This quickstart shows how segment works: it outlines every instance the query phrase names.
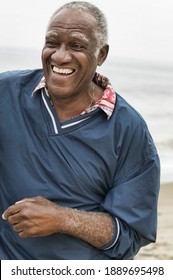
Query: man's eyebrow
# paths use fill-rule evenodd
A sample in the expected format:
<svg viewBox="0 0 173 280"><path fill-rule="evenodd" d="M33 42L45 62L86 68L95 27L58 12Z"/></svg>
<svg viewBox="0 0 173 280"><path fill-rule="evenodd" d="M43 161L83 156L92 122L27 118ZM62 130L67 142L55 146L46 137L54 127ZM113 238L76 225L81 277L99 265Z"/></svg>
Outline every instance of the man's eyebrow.
<svg viewBox="0 0 173 280"><path fill-rule="evenodd" d="M58 36L60 34L58 32L52 31L48 31L46 34L45 38L54 37Z"/></svg>
<svg viewBox="0 0 173 280"><path fill-rule="evenodd" d="M89 39L84 34L78 33L70 33L68 36L69 38L76 39L80 40L88 44L89 43ZM46 39L52 37L56 37L60 35L60 33L55 31L48 31L46 35Z"/></svg>
<svg viewBox="0 0 173 280"><path fill-rule="evenodd" d="M74 39L78 39L86 43L89 43L89 39L83 34L77 33L72 33L74 34L70 34L69 38L70 37Z"/></svg>

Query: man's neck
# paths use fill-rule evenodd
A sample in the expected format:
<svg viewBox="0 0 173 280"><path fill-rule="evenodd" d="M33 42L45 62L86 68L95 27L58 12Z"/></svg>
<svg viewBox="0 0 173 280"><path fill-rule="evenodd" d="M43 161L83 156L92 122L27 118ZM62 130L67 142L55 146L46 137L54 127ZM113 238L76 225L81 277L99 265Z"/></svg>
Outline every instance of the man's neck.
<svg viewBox="0 0 173 280"><path fill-rule="evenodd" d="M95 104L101 97L103 93L103 89L94 84L94 90L92 94L88 94L80 96L79 96L76 98L53 98L50 96L52 102L60 122L64 122L72 118L81 114L81 113L89 108Z"/></svg>

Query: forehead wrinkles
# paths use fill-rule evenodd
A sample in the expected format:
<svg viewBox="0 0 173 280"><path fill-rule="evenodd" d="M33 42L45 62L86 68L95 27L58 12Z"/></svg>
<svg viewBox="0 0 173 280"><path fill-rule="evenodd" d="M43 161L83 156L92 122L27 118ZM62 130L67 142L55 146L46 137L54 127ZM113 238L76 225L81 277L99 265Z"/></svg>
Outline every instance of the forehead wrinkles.
<svg viewBox="0 0 173 280"><path fill-rule="evenodd" d="M48 26L48 27L47 31L56 30L56 29L73 30L77 30L81 32L93 32L91 31L95 29L94 28L91 24L83 22L75 23L76 24L72 23L68 23L66 22L62 23L60 20L59 22L55 20L52 20Z"/></svg>
<svg viewBox="0 0 173 280"><path fill-rule="evenodd" d="M92 36L96 37L95 35L96 31L95 22L93 24L88 21L88 19L87 18L87 22L83 17L81 21L81 19L75 18L75 24L73 19L71 22L66 22L68 21L68 17L64 19L63 17L63 23L61 19L54 17L50 22L47 29L47 32L52 31L54 31L59 32L60 30L63 32L74 31L75 33L75 31L81 34L87 34L86 37Z"/></svg>

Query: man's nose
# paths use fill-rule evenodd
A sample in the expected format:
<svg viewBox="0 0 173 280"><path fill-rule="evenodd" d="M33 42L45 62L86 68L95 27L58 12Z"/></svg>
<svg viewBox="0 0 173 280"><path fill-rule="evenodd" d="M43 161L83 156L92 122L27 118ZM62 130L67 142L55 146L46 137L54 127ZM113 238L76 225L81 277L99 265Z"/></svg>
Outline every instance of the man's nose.
<svg viewBox="0 0 173 280"><path fill-rule="evenodd" d="M71 62L72 58L72 56L70 52L66 47L67 46L62 45L58 47L54 53L53 53L51 57L54 62L56 62L56 64L60 64L67 63Z"/></svg>

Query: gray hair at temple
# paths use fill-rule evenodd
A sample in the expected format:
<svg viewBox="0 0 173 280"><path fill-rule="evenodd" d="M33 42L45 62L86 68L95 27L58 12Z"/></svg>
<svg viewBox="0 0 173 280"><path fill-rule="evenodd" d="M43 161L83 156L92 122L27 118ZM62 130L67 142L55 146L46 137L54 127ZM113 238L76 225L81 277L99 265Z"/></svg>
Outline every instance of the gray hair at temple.
<svg viewBox="0 0 173 280"><path fill-rule="evenodd" d="M90 14L96 19L97 25L97 29L95 30L95 34L97 42L97 47L100 48L104 45L107 44L108 38L107 22L105 16L101 11L101 10L94 5L88 2L82 1L74 1L65 4L56 10L53 14L51 18L52 20L57 13L63 9L68 8L86 12Z"/></svg>

